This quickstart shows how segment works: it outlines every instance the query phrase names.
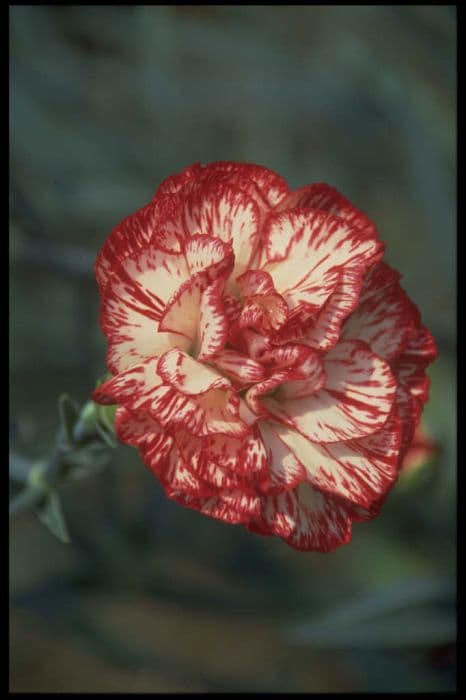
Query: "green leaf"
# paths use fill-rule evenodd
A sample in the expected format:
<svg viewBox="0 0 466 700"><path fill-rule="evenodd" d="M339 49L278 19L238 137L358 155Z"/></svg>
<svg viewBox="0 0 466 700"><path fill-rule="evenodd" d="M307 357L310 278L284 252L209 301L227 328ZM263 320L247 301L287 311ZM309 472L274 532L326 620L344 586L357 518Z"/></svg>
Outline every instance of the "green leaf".
<svg viewBox="0 0 466 700"><path fill-rule="evenodd" d="M49 531L63 543L69 543L70 539L59 496L56 492L52 491L45 498L42 504L38 507L36 511L40 521L49 529Z"/></svg>

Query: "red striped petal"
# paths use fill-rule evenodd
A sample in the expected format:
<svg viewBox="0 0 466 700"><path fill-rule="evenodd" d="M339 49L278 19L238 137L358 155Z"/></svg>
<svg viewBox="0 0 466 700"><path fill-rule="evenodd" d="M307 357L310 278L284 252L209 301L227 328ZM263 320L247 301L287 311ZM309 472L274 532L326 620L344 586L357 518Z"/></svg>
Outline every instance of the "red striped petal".
<svg viewBox="0 0 466 700"><path fill-rule="evenodd" d="M159 322L165 305L168 300L185 281L189 279L189 272L183 255L179 253L168 253L153 245L148 245L140 251L136 257L126 259L114 272L109 281L102 299L102 312L103 322L117 327L122 320L126 320L125 315L121 320L121 315L130 310L143 314Z"/></svg>
<svg viewBox="0 0 466 700"><path fill-rule="evenodd" d="M106 240L97 258L95 266L96 277L102 293L105 289L107 284L114 273L125 260L139 258L143 249L149 244L156 244L157 248L172 252L180 251L182 242L185 236L180 215L180 200L174 196L166 196L148 204L127 217L115 227Z"/></svg>
<svg viewBox="0 0 466 700"><path fill-rule="evenodd" d="M182 172L164 179L155 192L154 199L158 199L162 196L168 194L174 194L179 192L190 183L196 180L203 171L203 167L200 162L197 162L192 165L184 168Z"/></svg>
<svg viewBox="0 0 466 700"><path fill-rule="evenodd" d="M246 494L240 490L232 491L232 492L206 498L202 498L192 497L183 493L167 491L167 494L181 505L197 510L203 514L230 524L246 524L253 518L259 517L260 513L260 501L259 497Z"/></svg>
<svg viewBox="0 0 466 700"><path fill-rule="evenodd" d="M275 397L279 402L289 399L295 399L311 395L319 391L324 385L326 381L326 375L323 361L321 356L304 345L289 345L276 348L265 355L262 361L267 364L272 356L276 367L290 368L289 378L280 385L275 393Z"/></svg>
<svg viewBox="0 0 466 700"><path fill-rule="evenodd" d="M231 382L213 369L202 363L197 361L185 353L174 348L173 350L166 353L159 359L157 369L158 373L164 382L178 391L188 396L195 396L203 394L211 390L231 390Z"/></svg>
<svg viewBox="0 0 466 700"><path fill-rule="evenodd" d="M401 354L413 332L414 327L419 324L419 312L399 284L400 275L385 263L379 262L374 265L365 277L358 306L345 322L340 336L344 339L359 339L365 341L375 353L389 361Z"/></svg>
<svg viewBox="0 0 466 700"><path fill-rule="evenodd" d="M197 435L221 434L239 436L248 433L247 425L239 417L240 406L239 401L227 379L220 376L211 369L175 349L158 358L152 358L117 375L98 387L92 395L96 402L106 404L120 404L132 411L146 411L150 417L165 427L183 426Z"/></svg>
<svg viewBox="0 0 466 700"><path fill-rule="evenodd" d="M264 203L269 207L273 207L288 194L289 190L286 181L279 175L273 171L262 166L246 163L240 163L225 161L218 161L205 166L205 171L206 177L212 177L212 181L222 175L229 183L246 191L252 196L256 197L249 185L252 181L260 195L260 205Z"/></svg>
<svg viewBox="0 0 466 700"><path fill-rule="evenodd" d="M348 224L339 218L318 210L294 210L270 216L267 220L264 235L265 246L268 262L264 268L271 275L276 289L285 299L291 309L299 309L303 306L316 315L335 288L344 270L353 268L360 269L372 262L375 256L382 253L381 243L375 238Z"/></svg>
<svg viewBox="0 0 466 700"><path fill-rule="evenodd" d="M355 439L371 434L383 426L391 410L395 397L396 381L387 363L369 350L366 344L360 341L346 341L339 344L325 356L325 369L327 381L323 389L316 394L303 398L282 401L278 409L270 399L264 401L268 410L277 415L283 420L283 413L287 416L291 425L311 441L323 443Z"/></svg>
<svg viewBox="0 0 466 700"><path fill-rule="evenodd" d="M402 384L407 387L413 396L415 396L424 404L428 399L428 393L430 381L428 377L425 373L426 367L434 361L438 355L438 352L434 338L431 334L424 326L419 326L412 334L401 356L394 361L393 365L393 369Z"/></svg>
<svg viewBox="0 0 466 700"><path fill-rule="evenodd" d="M220 183L210 188L201 184L186 196L183 203L184 207L184 223L186 232L190 235L202 234L221 239L226 243L232 243L235 260L233 279L246 270L259 242L259 211L255 202L242 191L233 187Z"/></svg>
<svg viewBox="0 0 466 700"><path fill-rule="evenodd" d="M135 412L150 407L152 396L158 387L162 384L162 380L157 371L158 357L152 357L139 364L126 369L100 385L95 389L92 395L93 400L100 404L109 405L120 404L131 411Z"/></svg>
<svg viewBox="0 0 466 700"><path fill-rule="evenodd" d="M181 253L170 254L149 244L133 258L125 260L114 272L107 285L102 301L100 321L102 329L109 340L107 359L109 369L113 372L119 372L146 358L163 352L175 346L185 349L189 346L183 338L167 333L158 333L159 322L162 317L166 301L189 276L185 260Z"/></svg>
<svg viewBox="0 0 466 700"><path fill-rule="evenodd" d="M276 535L285 539L288 544L299 550L327 552L349 542L351 538L351 518L345 505L328 495L323 495L306 482L295 488L275 496L261 497L261 517L247 525L248 528L264 535Z"/></svg>
<svg viewBox="0 0 466 700"><path fill-rule="evenodd" d="M203 358L218 351L223 347L226 339L226 320L223 308L222 297L225 281L233 266L233 254L230 246L217 239L206 236L194 236L183 247L188 267L192 276L179 288L168 302L160 322L159 330L175 332L189 339L192 347L200 348Z"/></svg>
<svg viewBox="0 0 466 700"><path fill-rule="evenodd" d="M200 302L199 327L198 331L199 345L199 349L198 360L204 360L209 359L223 350L227 339L228 331L228 324L223 302L223 291L225 284L223 279L218 279L203 291Z"/></svg>
<svg viewBox="0 0 466 700"><path fill-rule="evenodd" d="M376 235L375 227L372 221L334 188L324 183L317 183L302 187L295 191L288 194L276 207L276 211L283 211L293 208L313 208L322 210L341 218L349 224L358 228L370 235Z"/></svg>
<svg viewBox="0 0 466 700"><path fill-rule="evenodd" d="M257 430L253 429L251 433L241 439L218 435L214 435L203 438L196 438L185 432L178 432L176 437L177 445L185 461L192 469L198 478L215 488L216 492L228 490L235 488L242 488L253 494L267 489L269 485L269 468L268 457L263 443Z"/></svg>
<svg viewBox="0 0 466 700"><path fill-rule="evenodd" d="M344 269L335 289L323 306L311 327L306 328L301 340L311 347L321 351L327 351L334 347L340 338L341 326L344 320L357 306L363 281L363 269Z"/></svg>
<svg viewBox="0 0 466 700"><path fill-rule="evenodd" d="M288 305L282 296L276 293L271 276L262 270L248 270L238 278L237 282L241 295L244 299L244 304L237 322L239 328L255 328L260 332L267 332L271 330L277 330L285 324L288 316Z"/></svg>
<svg viewBox="0 0 466 700"><path fill-rule="evenodd" d="M144 413L133 413L122 407L118 407L115 418L115 430L120 441L138 448L144 463L157 477L167 468L169 456L173 446L173 438L162 429L157 422Z"/></svg>
<svg viewBox="0 0 466 700"><path fill-rule="evenodd" d="M187 263L190 274L194 275L202 272L207 282L212 282L220 276L228 277L233 269L234 261L234 256L232 247L230 241L224 242L218 238L206 235L193 235L183 243L183 250Z"/></svg>
<svg viewBox="0 0 466 700"><path fill-rule="evenodd" d="M332 495L342 497L362 507L367 507L379 498L389 489L396 479L401 435L401 422L394 412L381 430L367 437L352 441L324 444L310 442L307 438L286 426L274 425L273 444L264 439L265 443L281 455L281 466L278 459L272 462L272 468L276 468L277 476L272 478L285 486L290 482L292 486L297 481L309 481L316 488ZM285 463L289 464L290 474L282 474Z"/></svg>
<svg viewBox="0 0 466 700"><path fill-rule="evenodd" d="M160 320L159 329L161 331L175 333L181 335L188 341L184 350L190 351L195 347L198 333L200 309L202 290L205 285L205 280L198 276L189 279L182 285L178 289L167 304Z"/></svg>
<svg viewBox="0 0 466 700"><path fill-rule="evenodd" d="M239 388L243 388L253 383L259 382L265 378L265 370L263 365L244 354L231 350L225 349L210 360L219 371L226 376Z"/></svg>
<svg viewBox="0 0 466 700"><path fill-rule="evenodd" d="M257 426L259 430L268 455L268 459L270 467L271 492L280 492L294 487L299 483L307 480L307 476L306 469L286 443L281 439L281 435L284 429L281 425L273 421L258 420Z"/></svg>

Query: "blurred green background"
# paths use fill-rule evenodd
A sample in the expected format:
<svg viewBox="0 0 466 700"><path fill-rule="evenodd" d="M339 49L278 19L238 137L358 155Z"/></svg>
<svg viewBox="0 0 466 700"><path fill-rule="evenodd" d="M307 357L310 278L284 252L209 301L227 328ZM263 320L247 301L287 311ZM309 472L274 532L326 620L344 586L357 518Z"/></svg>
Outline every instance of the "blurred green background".
<svg viewBox="0 0 466 700"><path fill-rule="evenodd" d="M279 171L293 187L323 181L334 185L375 221L387 246L386 260L403 273L404 283L438 342L440 357L431 369L432 387L424 422L441 448L438 457L415 476L399 482L378 520L354 526L352 543L329 555L298 553L277 539L262 538L183 509L169 501L130 448L120 448L108 469L61 491L72 541L63 546L30 513L16 517L10 528L10 686L12 691L95 692L231 691L354 692L442 691L455 689L455 389L456 21L454 6L416 6L10 6L11 257L10 262L10 435L13 449L33 459L53 450L57 420L57 396L65 390L83 403L104 371L104 340L98 326L99 301L92 268L95 256L114 224L149 200L160 180L193 162L226 159L255 162Z"/></svg>

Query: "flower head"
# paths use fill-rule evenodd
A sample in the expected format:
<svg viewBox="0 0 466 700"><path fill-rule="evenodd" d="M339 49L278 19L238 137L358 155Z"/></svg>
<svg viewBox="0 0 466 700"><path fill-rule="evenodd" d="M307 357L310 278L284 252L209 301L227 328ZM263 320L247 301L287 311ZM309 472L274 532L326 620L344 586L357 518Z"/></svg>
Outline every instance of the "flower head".
<svg viewBox="0 0 466 700"><path fill-rule="evenodd" d="M425 368L437 356L434 340L420 320L419 311L399 285L400 275L382 261L383 247L370 220L332 187L316 183L291 192L279 174L255 165L219 161L206 166L196 164L162 182L150 203L121 222L108 237L97 259L96 273L101 295L101 326L108 340L107 365L113 377L95 390L93 398L102 404L118 404L116 428L119 439L138 448L145 465L156 475L167 495L179 503L229 523L241 523L254 532L278 536L297 549L329 551L350 540L352 521L373 518L393 485L429 394Z"/></svg>

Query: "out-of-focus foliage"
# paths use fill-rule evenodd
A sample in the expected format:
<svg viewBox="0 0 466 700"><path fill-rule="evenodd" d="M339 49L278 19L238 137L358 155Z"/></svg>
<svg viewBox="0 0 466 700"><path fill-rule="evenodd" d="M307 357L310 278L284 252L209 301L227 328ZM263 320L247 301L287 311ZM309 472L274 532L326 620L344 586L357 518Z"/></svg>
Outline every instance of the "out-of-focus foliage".
<svg viewBox="0 0 466 700"><path fill-rule="evenodd" d="M65 391L83 404L104 371L104 340L98 328L98 297L93 275L93 260L106 235L120 219L148 202L160 180L192 162L225 159L251 161L276 169L294 186L320 180L338 187L376 222L387 247L387 260L404 274L404 284L439 343L440 357L431 369L431 400L424 413L426 426L440 447L426 477L394 488L379 519L354 529L352 544L328 555L298 553L276 540L262 538L184 510L169 501L130 448L117 449L111 467L60 489L72 544L65 546L54 539L32 514L20 515L11 526L11 690L16 691L263 691L314 692L450 690L454 688L455 460L455 62L456 22L454 6L373 6L16 6L10 8L11 264L11 371L10 428L12 449L34 462L55 447L57 397Z"/></svg>

